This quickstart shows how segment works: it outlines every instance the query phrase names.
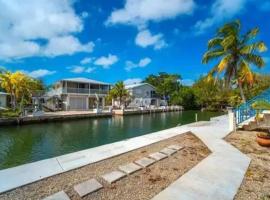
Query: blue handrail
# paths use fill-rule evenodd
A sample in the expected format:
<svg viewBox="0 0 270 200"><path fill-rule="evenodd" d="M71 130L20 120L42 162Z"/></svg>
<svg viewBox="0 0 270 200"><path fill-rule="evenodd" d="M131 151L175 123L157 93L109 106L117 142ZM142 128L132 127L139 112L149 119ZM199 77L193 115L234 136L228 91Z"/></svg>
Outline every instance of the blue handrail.
<svg viewBox="0 0 270 200"><path fill-rule="evenodd" d="M252 106L253 103L259 100L265 101L270 103L270 88L267 89L258 95L247 101L247 102L240 105L234 110L236 117L236 124L239 124L248 119L255 116L256 114L256 110L253 109Z"/></svg>

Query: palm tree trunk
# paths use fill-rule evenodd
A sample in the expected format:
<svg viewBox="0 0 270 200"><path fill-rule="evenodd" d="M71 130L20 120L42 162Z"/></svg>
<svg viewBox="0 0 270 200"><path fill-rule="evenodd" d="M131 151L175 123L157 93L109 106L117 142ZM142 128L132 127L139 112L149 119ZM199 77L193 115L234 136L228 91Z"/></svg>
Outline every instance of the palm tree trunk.
<svg viewBox="0 0 270 200"><path fill-rule="evenodd" d="M239 80L238 83L238 84L240 92L241 97L244 103L246 103L246 97L245 97L243 89L242 84Z"/></svg>

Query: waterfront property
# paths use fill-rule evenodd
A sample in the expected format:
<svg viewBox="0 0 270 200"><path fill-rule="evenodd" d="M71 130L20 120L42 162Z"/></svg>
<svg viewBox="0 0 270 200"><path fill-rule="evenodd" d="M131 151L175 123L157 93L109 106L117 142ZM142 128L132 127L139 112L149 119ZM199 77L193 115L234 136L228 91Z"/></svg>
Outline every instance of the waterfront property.
<svg viewBox="0 0 270 200"><path fill-rule="evenodd" d="M167 102L166 100L162 100L159 95L157 95L155 87L148 83L136 83L138 84L126 85L125 88L129 93L131 97L131 99L129 103L128 102L128 107L148 107L153 106L158 107L163 106L167 106Z"/></svg>
<svg viewBox="0 0 270 200"><path fill-rule="evenodd" d="M105 106L105 97L107 96L111 86L109 83L93 80L86 78L71 78L69 79L63 79L54 84L53 89L49 91L46 95L45 99L46 105L49 109L61 108L61 110L87 110Z"/></svg>

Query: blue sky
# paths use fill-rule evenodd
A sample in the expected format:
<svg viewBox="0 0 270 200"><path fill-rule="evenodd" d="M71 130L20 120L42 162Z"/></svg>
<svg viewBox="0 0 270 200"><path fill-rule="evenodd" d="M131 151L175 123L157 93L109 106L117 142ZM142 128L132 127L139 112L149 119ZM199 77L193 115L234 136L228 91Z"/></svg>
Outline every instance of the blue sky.
<svg viewBox="0 0 270 200"><path fill-rule="evenodd" d="M204 74L208 72L214 63L207 65L201 64L201 58L206 49L207 41L214 36L215 30L225 22L237 19L241 19L243 31L258 26L261 32L258 39L265 41L270 47L270 39L269 35L270 25L269 20L270 14L270 0L117 0L111 1L89 0L0 0L1 11L0 16L0 65L11 71L20 70L30 75L41 79L50 84L62 78L79 77L85 77L113 83L121 79L127 83L138 82L150 74L159 72L180 73L185 84L190 84ZM265 68L259 71L269 74L270 51L263 54L267 64Z"/></svg>

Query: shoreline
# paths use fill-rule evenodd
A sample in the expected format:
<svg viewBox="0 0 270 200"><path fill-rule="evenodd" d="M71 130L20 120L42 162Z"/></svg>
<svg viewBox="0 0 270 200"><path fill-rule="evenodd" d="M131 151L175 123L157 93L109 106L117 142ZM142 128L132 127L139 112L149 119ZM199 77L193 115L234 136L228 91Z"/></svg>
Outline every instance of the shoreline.
<svg viewBox="0 0 270 200"><path fill-rule="evenodd" d="M102 200L100 199L109 200L117 199L122 200L126 199L143 200L149 199L153 197L193 167L210 154L209 150L203 142L193 134L189 132L184 134L173 137L126 153L95 163L87 165L77 169L50 177L28 185L16 189L0 195L0 199L42 199L55 193L62 190L66 192L69 197L74 200L81 199L78 194L74 191L73 187L77 184L93 178L97 180L105 187L101 190L86 196L82 199ZM102 175L113 170L117 170L119 166L129 163L155 152L159 151L171 144L176 144L180 145L184 148L170 156L132 174L130 174L122 179L112 184L109 184L101 178Z"/></svg>
<svg viewBox="0 0 270 200"><path fill-rule="evenodd" d="M22 186L59 174L75 169L110 158L156 143L191 131L193 124L202 123L200 122L194 122L189 124L188 124L171 128L128 139L104 145L71 153L51 158L30 163L21 165L14 167L0 170L0 194ZM223 119L226 115L221 115L223 116L214 117L210 119L214 124L216 120Z"/></svg>
<svg viewBox="0 0 270 200"><path fill-rule="evenodd" d="M0 126L21 125L40 123L56 122L61 121L66 121L80 119L94 118L111 117L117 116L136 115L149 114L153 113L170 112L176 112L183 111L183 109L181 108L169 107L165 109L157 108L157 109L135 110L115 110L111 112L108 111L104 111L100 113L96 113L92 111L62 111L58 112L46 113L44 115L38 116L27 116L23 117L7 118L0 118Z"/></svg>

